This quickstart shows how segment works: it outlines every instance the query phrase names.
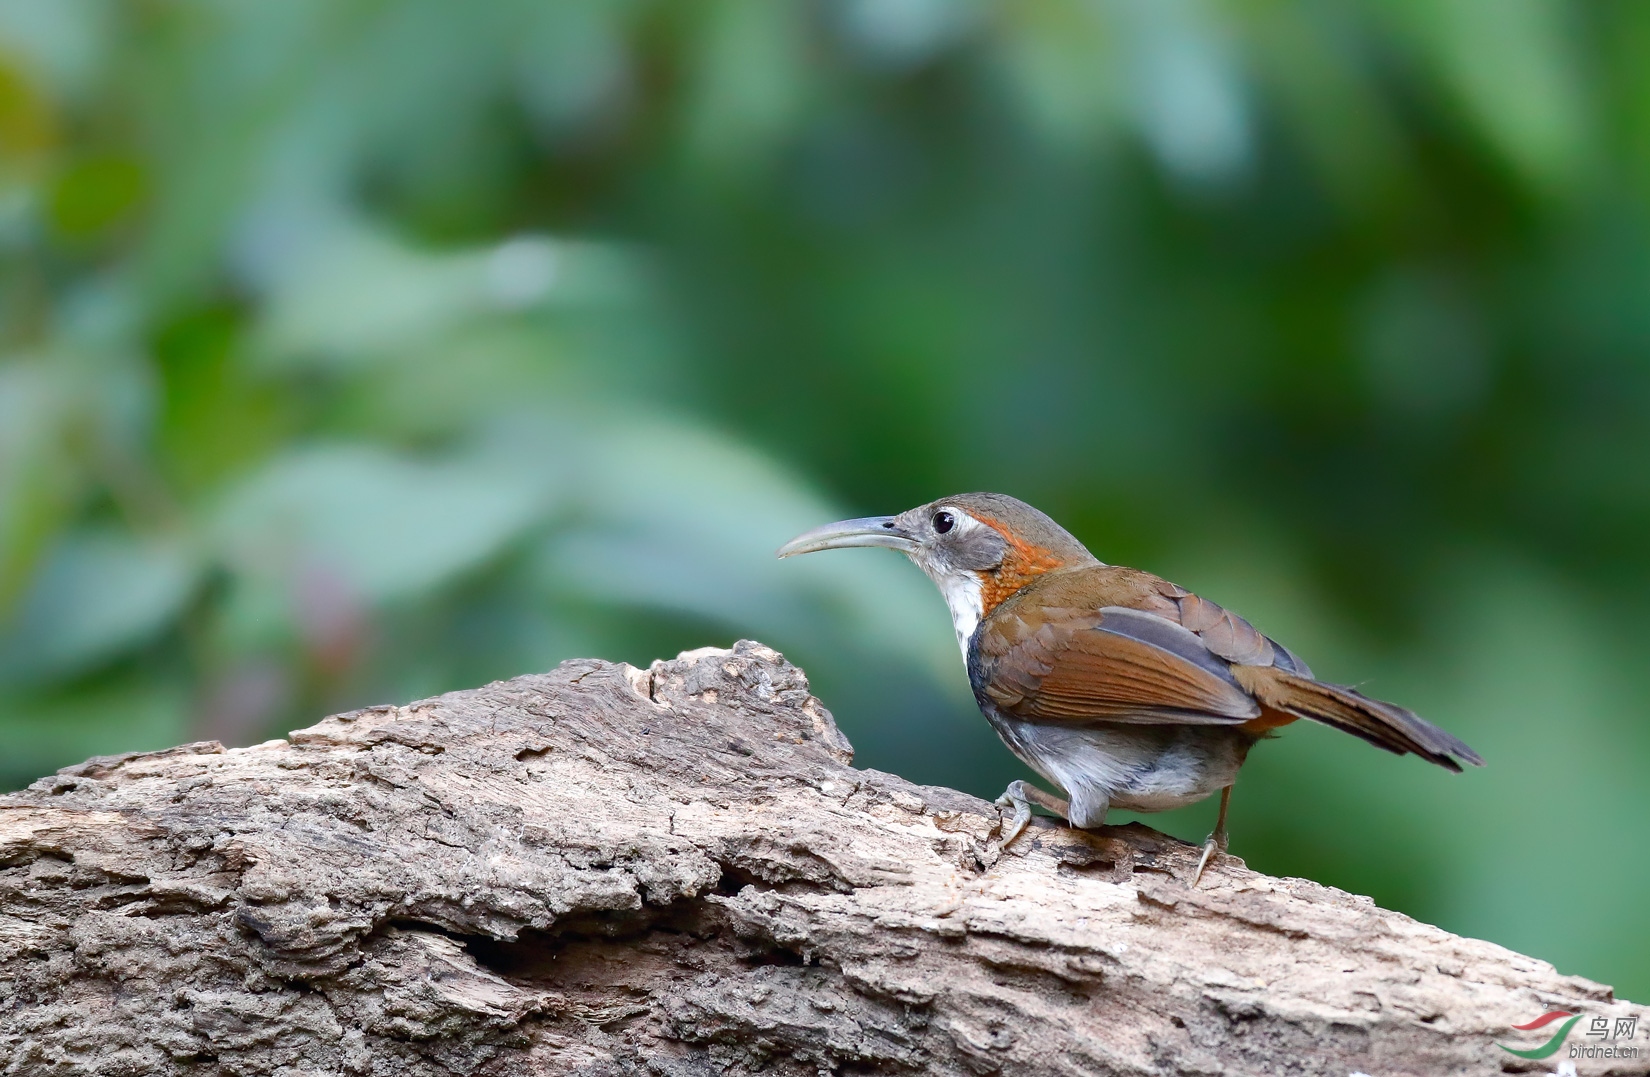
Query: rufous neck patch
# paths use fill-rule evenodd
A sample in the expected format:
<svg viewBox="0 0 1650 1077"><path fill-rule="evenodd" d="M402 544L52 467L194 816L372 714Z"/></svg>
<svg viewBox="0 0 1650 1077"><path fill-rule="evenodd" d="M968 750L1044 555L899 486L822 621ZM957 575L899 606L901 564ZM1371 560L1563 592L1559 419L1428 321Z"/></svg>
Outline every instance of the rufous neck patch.
<svg viewBox="0 0 1650 1077"><path fill-rule="evenodd" d="M1063 566L1065 562L1047 548L1037 546L1019 538L998 521L985 517L975 518L997 531L1008 544L1001 564L995 570L980 571L982 616L988 615L1001 602L1046 572Z"/></svg>

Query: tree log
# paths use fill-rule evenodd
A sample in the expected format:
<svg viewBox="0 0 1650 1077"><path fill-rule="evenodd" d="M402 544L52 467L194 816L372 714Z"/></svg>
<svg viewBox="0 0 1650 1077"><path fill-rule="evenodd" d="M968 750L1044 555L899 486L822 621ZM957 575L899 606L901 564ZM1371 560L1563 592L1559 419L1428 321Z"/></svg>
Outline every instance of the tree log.
<svg viewBox="0 0 1650 1077"><path fill-rule="evenodd" d="M280 741L227 750L215 742L88 761L0 799L0 1074L627 1074L698 1075L861 1073L1436 1075L1553 1070L1566 1054L1529 1062L1496 1046L1532 1047L1551 1033L1509 1029L1551 1010L1639 1019L1639 1044L1650 1034L1650 1012L1613 999L1610 989L1485 942L1460 938L1311 881L1265 877L1223 857L1198 891L1187 888L1197 849L1138 825L1081 833L1046 820L1004 851L997 809L974 797L851 766L851 749L796 667L758 643L692 652L643 670L596 660L411 704L336 715ZM1580 1072L1647 1073L1642 1057L1578 1063Z"/></svg>

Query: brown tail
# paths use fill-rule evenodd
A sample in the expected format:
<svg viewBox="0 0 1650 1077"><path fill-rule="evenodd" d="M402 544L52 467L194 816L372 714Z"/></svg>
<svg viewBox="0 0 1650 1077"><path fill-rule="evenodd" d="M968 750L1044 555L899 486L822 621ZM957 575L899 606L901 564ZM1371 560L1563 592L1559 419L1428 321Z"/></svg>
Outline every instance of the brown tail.
<svg viewBox="0 0 1650 1077"><path fill-rule="evenodd" d="M1352 688L1320 682L1273 667L1233 665L1232 674L1263 705L1297 717L1311 719L1350 733L1396 754L1412 753L1457 773L1462 771L1461 762L1482 767L1484 760L1462 741L1404 708L1364 696Z"/></svg>

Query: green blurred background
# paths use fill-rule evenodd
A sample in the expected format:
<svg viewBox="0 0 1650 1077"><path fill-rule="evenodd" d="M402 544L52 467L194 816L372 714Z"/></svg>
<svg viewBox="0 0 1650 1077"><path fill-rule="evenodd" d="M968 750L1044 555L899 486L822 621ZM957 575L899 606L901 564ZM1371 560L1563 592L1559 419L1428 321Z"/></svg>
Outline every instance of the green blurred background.
<svg viewBox="0 0 1650 1077"><path fill-rule="evenodd" d="M1149 568L1242 612L1331 677L1414 707L1474 744L1490 767L1458 777L1303 722L1255 753L1233 800L1233 851L1267 872L1306 875L1650 998L1650 731L1644 689L1650 558L1650 5L1499 0L1265 3L1142 0L0 0L0 787L14 788L83 757L209 737L251 743L359 703L401 701L594 654L641 663L683 648L756 636L802 664L868 765L990 796L1021 771L974 711L939 595L894 553L862 550L776 563L771 550L803 528L976 488L1012 492L1061 519L1104 560ZM1208 804L1149 822L1198 840L1213 822Z"/></svg>

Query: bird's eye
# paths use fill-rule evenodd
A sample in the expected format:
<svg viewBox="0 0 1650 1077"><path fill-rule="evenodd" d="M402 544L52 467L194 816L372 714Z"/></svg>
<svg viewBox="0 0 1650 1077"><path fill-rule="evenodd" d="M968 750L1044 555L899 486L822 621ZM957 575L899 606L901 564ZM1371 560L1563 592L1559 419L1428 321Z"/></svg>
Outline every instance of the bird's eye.
<svg viewBox="0 0 1650 1077"><path fill-rule="evenodd" d="M934 514L931 521L933 528L937 533L944 534L952 530L955 525L955 518L951 512L941 511Z"/></svg>

